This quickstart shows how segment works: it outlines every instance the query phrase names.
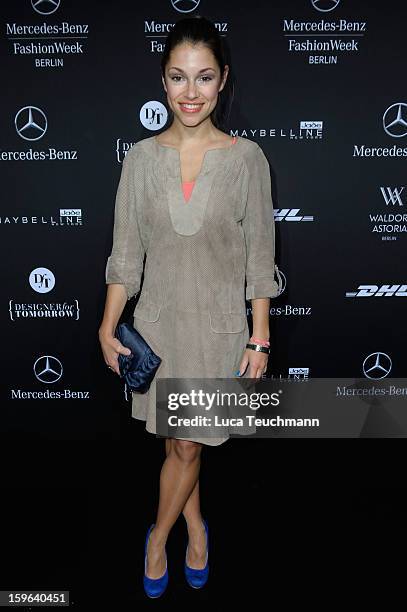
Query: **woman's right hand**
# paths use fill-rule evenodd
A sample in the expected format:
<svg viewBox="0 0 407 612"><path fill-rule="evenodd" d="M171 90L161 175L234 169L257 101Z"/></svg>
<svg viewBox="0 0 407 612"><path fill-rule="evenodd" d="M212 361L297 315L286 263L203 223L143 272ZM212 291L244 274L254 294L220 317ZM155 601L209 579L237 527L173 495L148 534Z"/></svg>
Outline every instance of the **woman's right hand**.
<svg viewBox="0 0 407 612"><path fill-rule="evenodd" d="M99 339L105 362L109 366L120 376L119 366L118 361L118 354L128 355L127 356L131 354L131 350L123 345L121 343L115 336L110 333L107 333L102 330L99 330Z"/></svg>

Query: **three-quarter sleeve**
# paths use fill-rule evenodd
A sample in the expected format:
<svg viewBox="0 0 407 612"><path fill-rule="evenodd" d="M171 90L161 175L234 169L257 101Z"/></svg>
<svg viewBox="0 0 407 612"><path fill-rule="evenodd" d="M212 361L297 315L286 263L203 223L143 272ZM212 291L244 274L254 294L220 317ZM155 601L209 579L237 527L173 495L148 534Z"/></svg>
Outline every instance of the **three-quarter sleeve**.
<svg viewBox="0 0 407 612"><path fill-rule="evenodd" d="M275 228L273 204L271 192L271 180L269 164L260 146L257 145L254 152L247 161L248 179L248 188L245 215L242 221L242 227L244 232L246 245L246 288L245 292L247 300L268 297L272 298L278 295L282 286L282 279L275 261ZM277 273L278 283L274 278Z"/></svg>
<svg viewBox="0 0 407 612"><path fill-rule="evenodd" d="M121 175L116 196L115 205L113 235L113 243L111 253L107 260L105 271L106 284L118 283L124 285L127 293L127 300L129 300L139 292L145 253L139 226L140 221L139 216L140 205L143 201L144 183L144 176L142 156L137 152L130 150L123 161Z"/></svg>

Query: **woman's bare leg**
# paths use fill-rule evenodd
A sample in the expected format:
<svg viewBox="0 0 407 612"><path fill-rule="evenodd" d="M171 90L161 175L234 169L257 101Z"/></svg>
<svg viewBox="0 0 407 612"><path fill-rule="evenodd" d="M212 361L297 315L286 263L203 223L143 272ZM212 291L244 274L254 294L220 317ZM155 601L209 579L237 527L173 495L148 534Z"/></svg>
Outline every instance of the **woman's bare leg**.
<svg viewBox="0 0 407 612"><path fill-rule="evenodd" d="M189 528L200 528L202 523L202 518L200 508L199 485L199 476L192 491L184 506L182 512L185 519ZM173 438L168 438L165 441L166 453L167 457L170 451Z"/></svg>
<svg viewBox="0 0 407 612"><path fill-rule="evenodd" d="M164 550L169 533L173 525L182 511L197 482L199 475L202 444L186 440L172 439L168 454L162 466L160 477L160 493L158 510L154 528L149 539L147 551L147 575L151 578L159 578L165 573L165 554Z"/></svg>
<svg viewBox="0 0 407 612"><path fill-rule="evenodd" d="M189 539L187 563L190 567L197 569L201 569L205 566L206 556L206 533L202 521L202 517L200 507L199 482L199 476L192 491L183 508L182 512L187 524ZM173 438L167 438L165 443L167 457L170 451Z"/></svg>

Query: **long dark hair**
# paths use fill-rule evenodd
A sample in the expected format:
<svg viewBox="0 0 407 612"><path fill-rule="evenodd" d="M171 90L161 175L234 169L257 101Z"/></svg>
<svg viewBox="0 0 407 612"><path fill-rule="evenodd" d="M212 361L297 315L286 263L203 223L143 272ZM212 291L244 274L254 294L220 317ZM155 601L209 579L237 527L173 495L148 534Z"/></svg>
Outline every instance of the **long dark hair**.
<svg viewBox="0 0 407 612"><path fill-rule="evenodd" d="M169 60L171 51L178 45L186 42L193 44L203 44L211 50L220 69L222 79L225 65L229 65L229 72L223 89L219 92L217 104L211 114L211 119L214 125L220 130L227 131L227 125L234 96L234 78L232 74L232 70L229 50L223 38L219 33L213 22L200 15L193 15L195 16L179 19L167 37L164 50L161 61L161 70L163 78L165 78L165 69ZM170 126L174 119L173 111L169 110L172 117Z"/></svg>

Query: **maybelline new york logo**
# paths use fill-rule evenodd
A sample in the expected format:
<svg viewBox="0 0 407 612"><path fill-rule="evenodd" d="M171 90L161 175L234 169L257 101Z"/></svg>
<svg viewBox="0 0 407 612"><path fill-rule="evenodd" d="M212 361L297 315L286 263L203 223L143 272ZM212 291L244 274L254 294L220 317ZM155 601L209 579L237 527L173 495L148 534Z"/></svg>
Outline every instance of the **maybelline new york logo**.
<svg viewBox="0 0 407 612"><path fill-rule="evenodd" d="M288 43L288 49L289 53L305 55L309 64L329 64L336 65L340 56L359 52L359 44L367 29L367 23L363 21L350 21L344 18L332 19L328 20L328 14L326 18L322 17L317 21L312 19L305 21L287 18L283 20L283 31ZM310 0L310 10L315 9L318 13L327 14L332 12L340 5L340 0Z"/></svg>
<svg viewBox="0 0 407 612"><path fill-rule="evenodd" d="M19 109L14 116L14 124L15 132L23 141L30 142L37 142L44 138L48 131L49 126L47 116L42 108L30 104ZM29 148L22 150L0 150L0 161L68 161L77 160L78 156L77 150L63 150L52 147L40 149Z"/></svg>
<svg viewBox="0 0 407 612"><path fill-rule="evenodd" d="M65 319L79 320L80 314L78 299L74 299L70 302L19 302L9 299L9 314L11 320L16 321L31 319L54 319ZM56 286L56 277L50 269L43 267L37 267L30 272L28 279L29 285L34 292L41 294L47 294L52 292Z"/></svg>
<svg viewBox="0 0 407 612"><path fill-rule="evenodd" d="M289 367L288 374L288 379L293 380L305 380L309 379L310 368L306 367Z"/></svg>
<svg viewBox="0 0 407 612"><path fill-rule="evenodd" d="M391 138L401 139L407 137L407 104L404 102L397 102L389 106L382 115L382 125L384 133ZM354 145L353 152L353 157L407 157L407 147L400 147L395 144L392 146L369 146L363 144L359 145Z"/></svg>
<svg viewBox="0 0 407 612"><path fill-rule="evenodd" d="M300 120L297 128L286 126L282 127L258 128L243 129L239 131L235 130L232 135L247 137L252 139L257 138L261 139L266 137L275 138L287 138L292 141L315 140L321 140L323 137L323 121L313 120Z"/></svg>
<svg viewBox="0 0 407 612"><path fill-rule="evenodd" d="M41 23L26 23L22 24L14 22L6 22L6 37L10 41L12 54L16 56L33 58L33 64L35 68L63 68L66 56L81 56L84 52L84 45L89 33L89 24L73 24L66 21L51 24L46 22ZM55 19L56 14L61 4L61 0L30 0L34 14L46 17L51 16Z"/></svg>
<svg viewBox="0 0 407 612"><path fill-rule="evenodd" d="M286 380L298 382L302 382L306 383L310 378L310 367L300 367L288 367L287 374L273 372L265 377L268 380Z"/></svg>
<svg viewBox="0 0 407 612"><path fill-rule="evenodd" d="M25 215L16 215L12 213L8 214L3 208L3 215L0 215L0 226L7 227L11 225L26 225L39 226L47 225L50 227L66 227L83 226L82 208L60 208L58 213L54 215L33 215L32 213Z"/></svg>

